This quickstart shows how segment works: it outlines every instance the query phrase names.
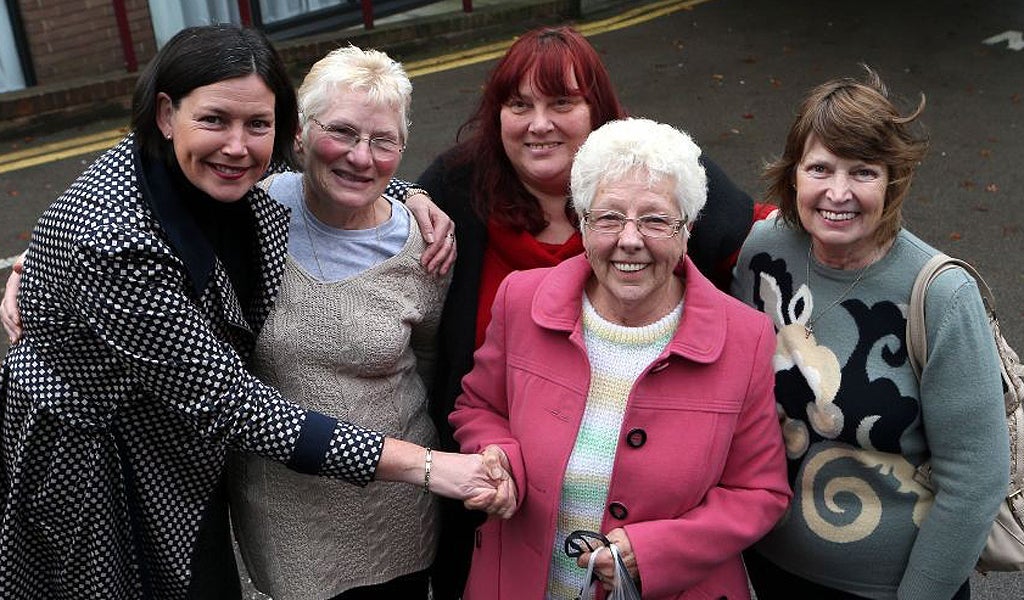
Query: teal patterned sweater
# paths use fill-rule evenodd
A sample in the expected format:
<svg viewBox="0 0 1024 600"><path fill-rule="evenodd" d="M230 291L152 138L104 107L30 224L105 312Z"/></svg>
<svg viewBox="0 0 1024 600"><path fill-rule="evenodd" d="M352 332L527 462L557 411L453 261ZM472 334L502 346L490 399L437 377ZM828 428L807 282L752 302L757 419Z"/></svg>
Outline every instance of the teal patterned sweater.
<svg viewBox="0 0 1024 600"><path fill-rule="evenodd" d="M781 568L818 583L868 598L933 600L951 597L972 571L1008 482L1008 445L996 352L975 280L959 269L942 274L931 286L926 302L929 357L919 384L907 358L905 343L906 312L915 275L936 250L902 229L888 253L865 272L861 281L850 289L859 272L831 269L811 259L808 278L808 236L771 219L756 224L741 252L735 273L732 294L769 315L775 323L778 344L775 358L776 392L794 495L790 508L773 530L754 548ZM914 480L915 467L930 460L937 489L934 495ZM814 315L814 334L808 337L803 325Z"/></svg>

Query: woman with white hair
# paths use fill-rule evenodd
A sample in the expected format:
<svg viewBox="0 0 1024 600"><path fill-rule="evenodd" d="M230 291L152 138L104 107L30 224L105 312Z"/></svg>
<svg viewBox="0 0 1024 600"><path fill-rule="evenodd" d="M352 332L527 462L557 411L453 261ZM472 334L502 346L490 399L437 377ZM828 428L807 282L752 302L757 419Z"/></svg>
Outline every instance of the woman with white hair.
<svg viewBox="0 0 1024 600"><path fill-rule="evenodd" d="M790 497L773 394L774 333L768 319L717 290L686 257L688 229L706 200L706 176L698 160L701 151L684 132L647 120L613 121L592 132L577 154L571 170L572 200L582 224L584 253L552 268L515 272L502 282L492 309L491 323L450 419L463 452L499 453L516 486L517 512L508 520L491 520L480 529L465 598L574 598L580 589L591 552L576 543L581 531L598 532L617 546L629 573L646 598L714 597L750 598L740 552L768 531L782 513ZM610 554L601 551L595 563L597 577L608 590L614 571ZM583 551L566 556L572 545Z"/></svg>
<svg viewBox="0 0 1024 600"><path fill-rule="evenodd" d="M303 173L281 173L260 183L274 199L291 209L287 262L277 301L258 339L254 357L254 373L308 408L315 408L429 448L437 445L437 433L427 413L424 374L431 373L434 339L449 278L429 274L419 261L426 245L410 212L387 189L405 148L412 86L401 65L381 52L350 47L335 50L314 65L298 91L300 131L297 144ZM257 589L279 600L294 598L427 598L428 579L425 571L435 556L437 530L436 499L428 493L429 473L422 488L380 482L361 488L296 476L272 462L255 457L237 456L231 472L232 517L242 556Z"/></svg>

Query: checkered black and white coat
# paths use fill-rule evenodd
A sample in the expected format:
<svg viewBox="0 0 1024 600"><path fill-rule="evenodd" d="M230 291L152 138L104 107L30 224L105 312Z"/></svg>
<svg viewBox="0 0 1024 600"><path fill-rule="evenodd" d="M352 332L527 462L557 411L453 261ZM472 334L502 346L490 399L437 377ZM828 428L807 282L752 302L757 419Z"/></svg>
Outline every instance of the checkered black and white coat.
<svg viewBox="0 0 1024 600"><path fill-rule="evenodd" d="M26 336L8 352L0 379L2 442L0 468L0 599L186 598L201 519L221 475L227 448L252 452L284 462L294 469L364 484L371 480L383 447L382 436L298 407L250 375L243 366L273 301L286 257L287 211L257 188L241 200L252 208L256 232L257 287L251 306L241 306L226 273L192 220L185 218L172 190L151 188L140 169L132 135L92 164L41 217L31 239L19 300Z"/></svg>

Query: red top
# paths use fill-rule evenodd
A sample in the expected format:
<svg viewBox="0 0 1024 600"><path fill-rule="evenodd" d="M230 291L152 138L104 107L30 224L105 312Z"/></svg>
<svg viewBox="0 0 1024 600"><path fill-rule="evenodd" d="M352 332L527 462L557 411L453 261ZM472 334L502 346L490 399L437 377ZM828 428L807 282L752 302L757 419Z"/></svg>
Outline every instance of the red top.
<svg viewBox="0 0 1024 600"><path fill-rule="evenodd" d="M488 235L488 243L484 255L479 289L475 348L479 348L484 341L486 329L491 319L491 306L499 285L507 275L513 271L555 266L567 258L583 253L582 236L576 231L563 244L551 244L539 242L535 237L524 230L512 228L489 220L487 225Z"/></svg>

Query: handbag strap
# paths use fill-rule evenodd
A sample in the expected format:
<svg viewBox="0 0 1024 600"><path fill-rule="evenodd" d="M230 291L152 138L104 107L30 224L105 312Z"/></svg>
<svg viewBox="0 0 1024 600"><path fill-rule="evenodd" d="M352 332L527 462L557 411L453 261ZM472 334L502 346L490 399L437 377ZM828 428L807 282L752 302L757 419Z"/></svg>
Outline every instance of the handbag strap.
<svg viewBox="0 0 1024 600"><path fill-rule="evenodd" d="M907 318L906 333L907 353L916 376L919 380L928 355L925 321L925 302L928 286L943 272L958 267L964 269L976 282L990 320L995 318L995 300L990 288L978 271L966 261L938 253L926 262L919 273L912 289Z"/></svg>

